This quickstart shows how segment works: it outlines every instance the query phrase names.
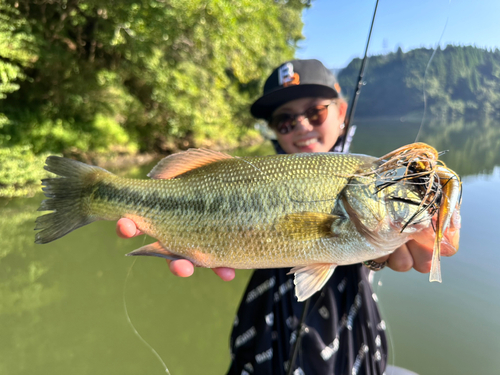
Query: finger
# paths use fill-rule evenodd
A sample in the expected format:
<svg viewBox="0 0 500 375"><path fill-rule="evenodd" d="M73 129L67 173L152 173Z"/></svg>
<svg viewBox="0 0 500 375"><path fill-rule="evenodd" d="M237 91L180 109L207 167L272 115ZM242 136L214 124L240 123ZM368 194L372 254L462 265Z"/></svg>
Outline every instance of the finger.
<svg viewBox="0 0 500 375"><path fill-rule="evenodd" d="M378 263L382 263L386 262L389 258L391 256L388 255L375 259L372 260L376 262Z"/></svg>
<svg viewBox="0 0 500 375"><path fill-rule="evenodd" d="M454 255L458 251L460 235L460 229L448 228L444 233L443 238L441 242L441 255L448 257ZM412 235L412 238L419 243L419 245L426 249L430 253L432 253L435 241L435 234L433 228L428 228L428 229Z"/></svg>
<svg viewBox="0 0 500 375"><path fill-rule="evenodd" d="M132 220L126 218L122 218L118 220L116 228L117 235L122 238L129 238L142 234L137 228L135 224Z"/></svg>
<svg viewBox="0 0 500 375"><path fill-rule="evenodd" d="M185 259L180 259L178 260L174 260L170 262L169 263L170 270L175 276L184 277L188 277L192 275L194 271L194 265L189 260Z"/></svg>
<svg viewBox="0 0 500 375"><path fill-rule="evenodd" d="M451 256L455 254L458 250L459 246L460 233L460 229L448 228L444 235L443 239L441 243L441 256Z"/></svg>
<svg viewBox="0 0 500 375"><path fill-rule="evenodd" d="M213 271L224 281L231 281L235 276L235 270L231 268L221 267L217 268L214 268Z"/></svg>
<svg viewBox="0 0 500 375"><path fill-rule="evenodd" d="M406 243L407 247L413 259L413 268L419 272L424 273L429 273L431 268L432 256L432 252L428 250L428 248L419 244L418 242L412 240Z"/></svg>
<svg viewBox="0 0 500 375"><path fill-rule="evenodd" d="M434 227L429 227L425 229L411 235L411 238L416 241L422 246L428 249L428 251L432 252L434 246L435 238L435 234Z"/></svg>
<svg viewBox="0 0 500 375"><path fill-rule="evenodd" d="M406 244L400 247L389 256L388 261L388 267L396 271L401 272L406 272L410 270L413 266L413 259L411 254Z"/></svg>

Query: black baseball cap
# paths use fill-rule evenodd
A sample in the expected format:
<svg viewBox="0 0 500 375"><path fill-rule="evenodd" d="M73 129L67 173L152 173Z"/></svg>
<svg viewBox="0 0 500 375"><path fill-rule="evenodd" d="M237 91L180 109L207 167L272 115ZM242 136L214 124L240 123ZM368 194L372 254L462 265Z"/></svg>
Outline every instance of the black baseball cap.
<svg viewBox="0 0 500 375"><path fill-rule="evenodd" d="M263 95L253 103L250 110L252 115L256 118L269 119L274 111L282 105L290 101L306 97L316 97L335 98L339 97L340 88L333 73L329 70L319 61L314 59L308 60L293 60L284 63L274 70L266 81L264 86Z"/></svg>

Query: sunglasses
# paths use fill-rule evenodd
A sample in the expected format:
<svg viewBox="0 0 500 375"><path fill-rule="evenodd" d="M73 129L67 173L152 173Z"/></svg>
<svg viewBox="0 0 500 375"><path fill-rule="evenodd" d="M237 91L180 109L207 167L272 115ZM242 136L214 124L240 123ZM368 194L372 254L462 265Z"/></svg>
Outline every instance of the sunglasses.
<svg viewBox="0 0 500 375"><path fill-rule="evenodd" d="M304 116L312 126L317 126L322 125L325 121L328 115L328 107L335 102L333 101L326 105L316 105L309 108L304 112L299 114L279 114L270 118L269 126L276 131L281 134L287 134L293 131L298 122L298 117Z"/></svg>

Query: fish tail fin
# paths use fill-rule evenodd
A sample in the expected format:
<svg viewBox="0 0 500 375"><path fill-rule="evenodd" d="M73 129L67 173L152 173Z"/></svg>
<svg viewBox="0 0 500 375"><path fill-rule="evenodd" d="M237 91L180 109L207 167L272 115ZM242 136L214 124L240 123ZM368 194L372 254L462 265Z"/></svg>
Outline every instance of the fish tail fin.
<svg viewBox="0 0 500 375"><path fill-rule="evenodd" d="M54 211L37 218L35 230L40 230L35 237L35 243L40 244L48 243L57 239L76 229L99 219L91 214L89 201L92 188L104 175L110 176L110 172L98 167L92 166L73 160L55 156L48 156L44 169L59 176L55 178L42 179L42 189L48 198L41 203L38 211Z"/></svg>

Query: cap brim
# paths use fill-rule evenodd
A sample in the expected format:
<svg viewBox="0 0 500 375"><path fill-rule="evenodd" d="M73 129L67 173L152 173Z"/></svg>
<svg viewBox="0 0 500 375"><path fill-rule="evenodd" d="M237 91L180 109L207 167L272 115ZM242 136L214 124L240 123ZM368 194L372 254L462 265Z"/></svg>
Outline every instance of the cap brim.
<svg viewBox="0 0 500 375"><path fill-rule="evenodd" d="M339 97L337 91L330 87L316 84L300 84L302 85L291 86L278 89L263 96L253 103L250 109L252 115L256 118L265 119L269 119L275 110L282 105L293 100L308 97L314 97L335 98Z"/></svg>

